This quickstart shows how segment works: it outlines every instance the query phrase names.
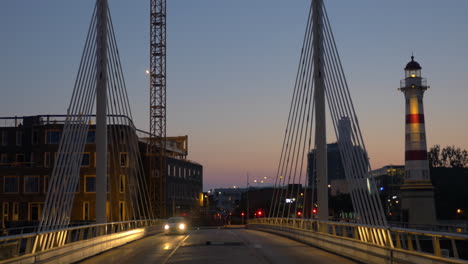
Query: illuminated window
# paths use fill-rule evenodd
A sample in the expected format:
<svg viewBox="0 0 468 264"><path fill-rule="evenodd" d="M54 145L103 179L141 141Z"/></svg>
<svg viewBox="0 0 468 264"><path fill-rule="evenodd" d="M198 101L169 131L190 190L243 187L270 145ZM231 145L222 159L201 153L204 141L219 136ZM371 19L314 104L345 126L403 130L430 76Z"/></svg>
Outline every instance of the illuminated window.
<svg viewBox="0 0 468 264"><path fill-rule="evenodd" d="M89 202L83 202L83 220L90 220L90 216L89 214L90 210L90 206Z"/></svg>
<svg viewBox="0 0 468 264"><path fill-rule="evenodd" d="M19 203L17 202L13 202L12 205L12 221L18 221L19 219Z"/></svg>
<svg viewBox="0 0 468 264"><path fill-rule="evenodd" d="M119 204L119 221L124 221L126 216L125 207L125 203L124 201L120 201Z"/></svg>
<svg viewBox="0 0 468 264"><path fill-rule="evenodd" d="M2 207L3 222L4 221L8 221L9 219L9 203L7 202L3 202Z"/></svg>
<svg viewBox="0 0 468 264"><path fill-rule="evenodd" d="M124 175L120 175L119 185L119 189L120 193L124 193L125 192L126 180L126 176Z"/></svg>

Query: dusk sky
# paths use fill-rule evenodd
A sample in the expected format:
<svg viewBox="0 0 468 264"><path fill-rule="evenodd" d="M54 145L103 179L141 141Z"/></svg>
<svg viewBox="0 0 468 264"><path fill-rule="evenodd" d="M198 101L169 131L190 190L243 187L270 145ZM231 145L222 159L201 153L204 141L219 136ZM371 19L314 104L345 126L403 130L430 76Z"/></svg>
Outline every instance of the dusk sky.
<svg viewBox="0 0 468 264"><path fill-rule="evenodd" d="M167 129L170 136L189 135L189 159L204 165L204 190L217 187L245 186L247 172L251 180L275 176L309 8L310 0L168 0ZM333 0L325 1L372 165L376 169L389 164L404 165L404 95L398 91L400 79L404 78L403 70L413 51L431 88L426 92L424 100L428 147L438 144L468 148L468 1L464 0L396 0L390 1L358 0L354 1ZM95 0L66 1L62 0L15 0L1 2L0 13L0 116L48 114L66 114ZM149 81L145 71L149 66L149 0L109 0L135 124L140 129L149 130ZM329 143L335 140L329 123Z"/></svg>

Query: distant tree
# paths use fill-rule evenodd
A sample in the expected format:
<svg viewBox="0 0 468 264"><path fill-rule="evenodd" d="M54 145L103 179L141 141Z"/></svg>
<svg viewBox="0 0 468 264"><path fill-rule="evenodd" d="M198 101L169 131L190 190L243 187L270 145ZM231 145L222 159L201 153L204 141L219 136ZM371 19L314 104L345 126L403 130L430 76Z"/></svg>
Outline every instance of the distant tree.
<svg viewBox="0 0 468 264"><path fill-rule="evenodd" d="M468 167L468 150L463 150L454 146L448 146L442 149L441 150L440 145L435 145L430 149L428 153L429 163L431 167L445 167L460 168L464 168Z"/></svg>
<svg viewBox="0 0 468 264"><path fill-rule="evenodd" d="M443 163L441 159L440 146L441 145L436 145L431 148L430 149L428 152L429 163L431 167L443 167Z"/></svg>

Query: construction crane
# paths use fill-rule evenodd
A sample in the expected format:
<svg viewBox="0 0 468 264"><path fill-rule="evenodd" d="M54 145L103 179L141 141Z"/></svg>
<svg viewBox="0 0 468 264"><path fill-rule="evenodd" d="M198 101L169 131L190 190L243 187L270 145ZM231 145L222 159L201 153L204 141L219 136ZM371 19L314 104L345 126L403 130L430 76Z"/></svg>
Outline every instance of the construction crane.
<svg viewBox="0 0 468 264"><path fill-rule="evenodd" d="M150 143L148 149L149 156L150 188L150 196L152 208L155 218L166 218L166 180L167 176L166 145L166 0L151 0L150 19Z"/></svg>

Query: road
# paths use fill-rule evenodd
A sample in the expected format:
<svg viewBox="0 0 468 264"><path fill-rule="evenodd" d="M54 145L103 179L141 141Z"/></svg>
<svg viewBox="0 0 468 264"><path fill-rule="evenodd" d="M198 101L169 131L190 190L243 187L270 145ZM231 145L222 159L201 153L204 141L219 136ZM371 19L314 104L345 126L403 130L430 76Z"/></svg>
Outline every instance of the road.
<svg viewBox="0 0 468 264"><path fill-rule="evenodd" d="M106 252L85 260L79 263L110 263L114 264L123 263L192 263L196 264L217 263L229 264L234 263L240 263L244 264L253 263L314 263L320 264L335 263L357 263L350 260L313 247L279 236L259 231L244 229L201 229L191 231L186 235L180 235L166 236L161 234L147 237Z"/></svg>

